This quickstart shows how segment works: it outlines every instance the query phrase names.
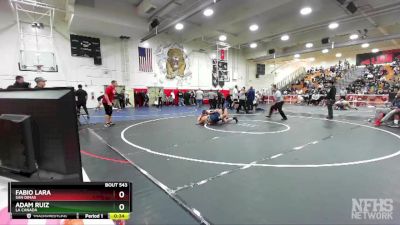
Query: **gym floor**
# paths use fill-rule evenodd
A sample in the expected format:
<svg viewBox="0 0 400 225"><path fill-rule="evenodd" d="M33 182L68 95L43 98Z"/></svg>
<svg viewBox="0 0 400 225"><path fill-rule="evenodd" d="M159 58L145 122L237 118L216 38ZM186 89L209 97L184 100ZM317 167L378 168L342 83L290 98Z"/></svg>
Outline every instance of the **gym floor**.
<svg viewBox="0 0 400 225"><path fill-rule="evenodd" d="M131 181L134 187L133 200L134 207L132 217L128 224L319 224L400 224L400 165L400 129L372 127L367 120L375 114L373 108L361 108L357 110L335 111L335 120L325 120L326 108L284 105L284 109L288 115L288 121L281 121L278 113L270 119L265 118L265 112L237 115L239 122L208 127L195 125L197 116L201 110L193 107L176 107L128 109L114 113L116 126L105 128L102 123L103 111L91 112L90 121L83 120L80 132L83 166L91 181ZM356 219L351 217L353 199L393 199L393 209L392 220Z"/></svg>

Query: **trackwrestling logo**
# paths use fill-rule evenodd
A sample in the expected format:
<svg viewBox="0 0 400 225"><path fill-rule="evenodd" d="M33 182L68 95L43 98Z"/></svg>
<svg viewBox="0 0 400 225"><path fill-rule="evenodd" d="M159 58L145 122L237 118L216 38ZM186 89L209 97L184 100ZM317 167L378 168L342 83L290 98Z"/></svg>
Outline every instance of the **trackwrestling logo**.
<svg viewBox="0 0 400 225"><path fill-rule="evenodd" d="M372 199L361 198L357 199L352 199L352 209L351 218L357 220L393 220L393 199Z"/></svg>

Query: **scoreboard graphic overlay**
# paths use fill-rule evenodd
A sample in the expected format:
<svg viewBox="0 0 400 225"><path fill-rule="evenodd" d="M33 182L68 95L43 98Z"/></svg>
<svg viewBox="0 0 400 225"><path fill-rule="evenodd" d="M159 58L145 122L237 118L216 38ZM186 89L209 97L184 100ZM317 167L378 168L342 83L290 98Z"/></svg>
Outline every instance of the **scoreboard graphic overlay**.
<svg viewBox="0 0 400 225"><path fill-rule="evenodd" d="M36 183L10 182L8 188L9 194L8 198L9 202L8 206L8 210L11 215L12 219L110 219L117 220L128 219L132 208L132 184L129 182L97 182L72 184L60 183Z"/></svg>

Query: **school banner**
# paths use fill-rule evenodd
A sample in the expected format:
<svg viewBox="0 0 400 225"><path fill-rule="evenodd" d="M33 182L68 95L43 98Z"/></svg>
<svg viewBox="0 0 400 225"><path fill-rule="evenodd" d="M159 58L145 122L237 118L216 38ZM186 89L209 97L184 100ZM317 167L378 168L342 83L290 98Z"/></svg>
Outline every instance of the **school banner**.
<svg viewBox="0 0 400 225"><path fill-rule="evenodd" d="M399 61L400 59L400 49L396 49L394 50L390 50L382 51L375 53L371 53L357 54L356 57L356 65L358 66L362 65L375 64L379 64L390 63L396 60L396 57Z"/></svg>

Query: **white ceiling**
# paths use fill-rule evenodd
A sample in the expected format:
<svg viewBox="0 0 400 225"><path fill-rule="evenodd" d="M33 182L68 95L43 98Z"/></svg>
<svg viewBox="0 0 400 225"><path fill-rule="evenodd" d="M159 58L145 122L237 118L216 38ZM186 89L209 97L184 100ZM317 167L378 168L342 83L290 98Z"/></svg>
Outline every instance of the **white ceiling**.
<svg viewBox="0 0 400 225"><path fill-rule="evenodd" d="M267 49L273 48L282 53L286 53L303 49L306 42L313 42L315 47L321 47L321 38L328 37L337 42L348 40L348 35L366 28L370 31L367 34L371 37L384 36L399 32L400 0L358 0L354 1L359 10L353 15L335 0L222 0L210 6L214 11L214 15L210 17L205 17L200 7L197 13L187 19L183 17L188 11L185 6L190 5L192 10L201 4L193 5L193 1L183 1L182 5L167 13L160 19L161 23L160 28L170 25L166 30L168 34L185 43L189 43L196 40L205 40L211 43L217 41L219 35L224 34L228 36L227 43L235 47L248 48L248 43L257 42L262 53L252 57L256 58L264 55ZM312 7L313 11L310 15L304 16L300 15L299 10L306 5ZM175 30L172 23L180 21L186 27L180 31ZM327 25L333 21L339 22L340 26L334 30L328 30ZM258 24L260 28L257 32L250 32L248 26L254 23ZM286 33L292 37L286 42L280 41L280 36ZM248 51L258 52L249 48Z"/></svg>
<svg viewBox="0 0 400 225"><path fill-rule="evenodd" d="M284 55L304 50L304 44L308 42L314 42L314 48L321 48L321 38L328 37L336 43L348 42L348 35L363 29L367 28L369 38L382 37L400 33L400 0L354 0L359 10L353 15L335 0L217 0L215 4L210 0L37 0L57 8L56 15L57 20L65 20L65 10L73 15L70 25L71 32L76 33L119 37L123 35L138 39L151 36L148 30L151 19L157 16L161 23L158 30L167 34L173 39L186 44L204 42L211 46L216 43L219 35L224 34L228 37L227 43L234 47L243 49L248 58L259 59L266 56L266 51L272 48L276 49L277 53ZM155 12L145 15L139 12L137 5L146 3L156 6ZM312 7L313 11L310 15L304 16L300 15L299 10L306 5ZM205 7L211 7L215 13L210 17L205 17L202 13ZM341 25L335 30L328 30L327 25L333 21L337 21ZM249 32L248 26L254 23L259 24L259 30L255 32ZM174 25L178 22L184 23L185 28L181 31L174 30ZM285 42L280 40L280 36L286 33L290 35L290 40ZM250 42L258 42L258 49L247 48ZM1 0L2 7L7 5L8 0ZM73 9L65 6L72 3ZM395 47L397 42L392 42Z"/></svg>
<svg viewBox="0 0 400 225"><path fill-rule="evenodd" d="M229 43L233 45L244 44L254 41L268 42L279 37L283 33L291 33L297 30L304 29L320 24L326 24L332 21L348 20L353 17L360 15L362 9L367 12L373 11L380 8L390 7L400 4L400 0L387 0L383 1L369 0L357 0L356 4L362 6L354 16L345 11L336 0L247 0L221 0L212 7L214 10L214 15L208 19L200 12L188 19L181 22L185 24L185 28L182 32L177 32L172 28L169 30L171 34L176 34L188 41L202 37L216 39L219 34L227 34ZM299 10L305 6L309 6L313 8L313 13L307 16L300 15ZM258 24L261 28L256 32L249 32L248 26L254 23ZM182 13L178 9L167 15L173 18ZM341 32L341 27L333 32Z"/></svg>
<svg viewBox="0 0 400 225"><path fill-rule="evenodd" d="M366 48L361 48L360 45L355 45L341 48L329 49L329 53L324 54L320 51L313 52L301 54L298 60L306 62L311 62L310 58L315 58L315 65L319 65L323 62L331 62L340 60L349 59L355 60L355 55L365 53L371 52L372 48L377 48L380 50L389 50L393 49L393 45L392 41L380 41L382 42L371 43L370 47ZM293 54L289 56L261 61L258 62L262 63L269 64L267 65L274 64L279 65L294 62ZM341 53L343 57L337 58L336 56L337 53ZM395 41L399 42L400 39L396 39Z"/></svg>

